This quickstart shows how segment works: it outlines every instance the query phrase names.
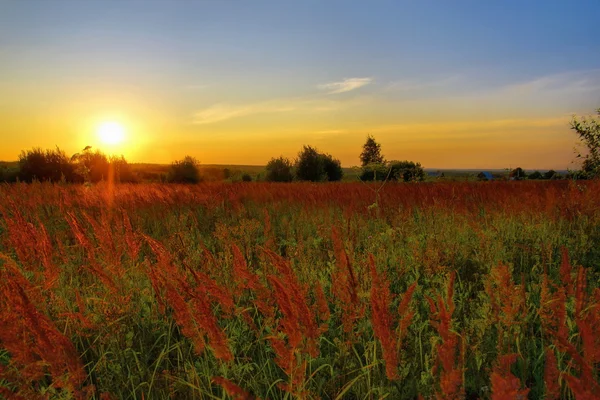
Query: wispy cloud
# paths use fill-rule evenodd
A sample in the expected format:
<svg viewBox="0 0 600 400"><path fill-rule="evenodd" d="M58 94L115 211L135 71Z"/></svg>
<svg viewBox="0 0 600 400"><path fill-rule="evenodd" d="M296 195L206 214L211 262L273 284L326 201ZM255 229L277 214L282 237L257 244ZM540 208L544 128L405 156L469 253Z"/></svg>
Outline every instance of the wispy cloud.
<svg viewBox="0 0 600 400"><path fill-rule="evenodd" d="M335 94L342 93L354 90L367 85L373 82L373 78L369 77L365 77L361 78L348 78L338 82L334 82L317 85L318 89L322 90L327 91L327 94Z"/></svg>
<svg viewBox="0 0 600 400"><path fill-rule="evenodd" d="M542 92L563 93L574 93L572 94L592 92L600 90L600 69L580 71L574 71L544 76L525 82L516 83L506 86L504 90L516 93L527 94Z"/></svg>
<svg viewBox="0 0 600 400"><path fill-rule="evenodd" d="M235 105L224 103L215 104L194 114L193 122L196 124L210 124L234 118L263 113L275 113L293 111L296 107L291 104L283 104L280 102L270 101L260 103L241 105Z"/></svg>
<svg viewBox="0 0 600 400"><path fill-rule="evenodd" d="M193 119L193 124L209 124L216 123L232 119L259 114L269 114L287 112L302 112L319 113L333 111L360 104L364 104L365 99L336 100L328 98L314 98L299 97L295 98L286 98L246 104L238 104L220 103L212 105L195 113Z"/></svg>

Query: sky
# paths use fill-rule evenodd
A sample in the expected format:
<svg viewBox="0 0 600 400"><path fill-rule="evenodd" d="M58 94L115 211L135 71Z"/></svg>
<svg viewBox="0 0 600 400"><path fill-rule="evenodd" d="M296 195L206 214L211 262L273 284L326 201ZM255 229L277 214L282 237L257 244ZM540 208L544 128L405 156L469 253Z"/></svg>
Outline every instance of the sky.
<svg viewBox="0 0 600 400"><path fill-rule="evenodd" d="M189 154L206 164L264 165L273 156L295 157L303 145L313 146L340 159L344 166L358 165L361 147L369 133L381 144L385 159L414 160L429 168L515 168L563 169L572 167L577 136L569 128L570 116L592 114L600 105L600 1L485 0L457 1L340 1L332 0L224 1L0 0L0 160L16 160L22 149L60 147L70 155L89 145L111 154L122 154L131 162L168 163ZM116 146L99 142L98 127L109 120L122 124L126 139Z"/></svg>

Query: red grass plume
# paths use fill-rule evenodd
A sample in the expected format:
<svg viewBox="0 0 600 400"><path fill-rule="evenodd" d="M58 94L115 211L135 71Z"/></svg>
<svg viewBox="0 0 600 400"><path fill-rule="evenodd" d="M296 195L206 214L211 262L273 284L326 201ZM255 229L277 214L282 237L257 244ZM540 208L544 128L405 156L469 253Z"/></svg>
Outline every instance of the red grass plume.
<svg viewBox="0 0 600 400"><path fill-rule="evenodd" d="M372 280L371 295L371 320L375 336L379 340L381 345L386 368L386 375L389 380L396 380L400 378L398 373L399 351L401 347L403 338L405 337L414 313L409 307L410 302L414 291L416 287L416 282L409 286L402 299L398 308L399 320L398 327L394 329L396 319L390 310L392 300L392 296L389 289L389 282L384 274L378 274L375 265L374 257L370 254L369 259Z"/></svg>
<svg viewBox="0 0 600 400"><path fill-rule="evenodd" d="M459 340L460 336L452 330L452 318L455 308L453 297L454 290L455 272L450 273L445 300L441 295L438 295L437 304L432 298L426 297L429 303L431 316L432 316L430 323L436 330L442 341L436 345L437 359L436 365L433 372L435 375L439 370L440 389L436 395L437 399L455 399L464 398L462 355Z"/></svg>
<svg viewBox="0 0 600 400"><path fill-rule="evenodd" d="M52 378L52 385L57 388L61 388L75 394L80 393L87 375L73 343L59 331L47 315L39 311L26 292L27 288L20 284L25 279L15 267L8 264L5 268L0 268L0 327L0 346L7 350L11 354L10 363L7 369L16 369L21 377L26 382L31 382L25 387L21 388L27 392L31 390L33 382L43 379L48 373Z"/></svg>
<svg viewBox="0 0 600 400"><path fill-rule="evenodd" d="M342 326L345 333L350 336L354 330L356 322L364 316L365 308L361 302L358 295L359 286L351 264L345 249L338 228L332 227L332 238L334 245L336 260L336 270L332 277L332 293L338 305L341 309Z"/></svg>
<svg viewBox="0 0 600 400"><path fill-rule="evenodd" d="M223 388L225 392L235 400L254 400L258 398L250 394L234 383L227 379L222 377L213 377L212 381Z"/></svg>

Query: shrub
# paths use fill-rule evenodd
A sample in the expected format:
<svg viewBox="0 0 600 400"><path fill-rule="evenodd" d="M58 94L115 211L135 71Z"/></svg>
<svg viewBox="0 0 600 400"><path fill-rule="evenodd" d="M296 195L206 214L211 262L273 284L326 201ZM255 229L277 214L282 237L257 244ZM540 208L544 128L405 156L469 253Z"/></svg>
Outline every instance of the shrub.
<svg viewBox="0 0 600 400"><path fill-rule="evenodd" d="M271 182L291 182L293 179L292 168L292 164L290 160L282 156L278 158L273 158L267 163L266 168L266 173L265 180Z"/></svg>
<svg viewBox="0 0 600 400"><path fill-rule="evenodd" d="M173 162L172 164L167 178L168 182L175 183L197 183L201 181L199 170L199 162L195 158L187 155L184 159Z"/></svg>
<svg viewBox="0 0 600 400"><path fill-rule="evenodd" d="M75 168L65 153L57 147L55 150L47 150L45 151L40 148L35 148L31 150L21 152L19 159L19 179L26 182L30 182L34 180L56 182L63 180L70 181L76 180Z"/></svg>
<svg viewBox="0 0 600 400"><path fill-rule="evenodd" d="M328 181L340 181L343 176L343 170L341 166L341 162L339 160L335 159L331 155L327 154L321 154L322 161L324 170Z"/></svg>
<svg viewBox="0 0 600 400"><path fill-rule="evenodd" d="M139 181L136 175L129 164L123 156L120 157L111 157L109 161L112 166L115 175L115 181L122 183L135 183Z"/></svg>
<svg viewBox="0 0 600 400"><path fill-rule="evenodd" d="M317 149L310 146L304 146L302 150L299 152L295 167L296 167L296 176L299 180L316 182L325 180L326 176L324 168L324 161Z"/></svg>
<svg viewBox="0 0 600 400"><path fill-rule="evenodd" d="M19 177L19 171L18 166L6 165L0 165L0 182L5 182L12 183L17 182L17 181Z"/></svg>
<svg viewBox="0 0 600 400"><path fill-rule="evenodd" d="M246 173L242 175L242 181L245 182L252 182L252 176L250 174Z"/></svg>
<svg viewBox="0 0 600 400"><path fill-rule="evenodd" d="M370 163L370 164L363 166L361 172L360 176L359 176L361 180L366 181L382 181L389 177L390 171L388 167L383 163Z"/></svg>
<svg viewBox="0 0 600 400"><path fill-rule="evenodd" d="M543 179L543 175L538 171L535 171L529 175L528 179L532 180L536 180Z"/></svg>
<svg viewBox="0 0 600 400"><path fill-rule="evenodd" d="M340 161L328 154L320 153L317 149L310 146L304 146L302 151L298 154L298 158L296 161L296 176L298 180L317 182L322 181L339 181L343 176L343 172Z"/></svg>
<svg viewBox="0 0 600 400"><path fill-rule="evenodd" d="M420 163L419 162L406 161L393 161L389 162L388 166L391 170L390 175L390 180L400 180L405 182L414 181L423 181L425 177L425 173Z"/></svg>

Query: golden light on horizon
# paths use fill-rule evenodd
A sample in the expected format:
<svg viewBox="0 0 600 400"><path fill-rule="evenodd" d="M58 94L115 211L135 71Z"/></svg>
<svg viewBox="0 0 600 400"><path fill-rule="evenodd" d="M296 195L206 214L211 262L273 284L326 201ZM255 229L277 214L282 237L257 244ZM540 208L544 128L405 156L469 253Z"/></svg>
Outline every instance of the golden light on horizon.
<svg viewBox="0 0 600 400"><path fill-rule="evenodd" d="M114 121L105 121L100 124L97 129L97 134L99 139L103 144L115 146L121 144L125 139L125 130L122 124L118 122Z"/></svg>

